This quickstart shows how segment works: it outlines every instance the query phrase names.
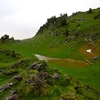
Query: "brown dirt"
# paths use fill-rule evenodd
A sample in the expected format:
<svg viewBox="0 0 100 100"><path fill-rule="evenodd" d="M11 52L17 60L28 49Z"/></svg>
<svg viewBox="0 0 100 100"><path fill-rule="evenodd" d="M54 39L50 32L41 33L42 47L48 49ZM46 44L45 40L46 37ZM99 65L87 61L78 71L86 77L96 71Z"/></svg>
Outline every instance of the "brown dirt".
<svg viewBox="0 0 100 100"><path fill-rule="evenodd" d="M93 44L95 45L91 45L87 43L83 45L79 48L79 52L82 54L83 54L87 61L88 60L92 60L94 58L92 57L99 56L100 54L100 44L98 43ZM86 50L89 50L87 49L91 49L91 53L86 52Z"/></svg>

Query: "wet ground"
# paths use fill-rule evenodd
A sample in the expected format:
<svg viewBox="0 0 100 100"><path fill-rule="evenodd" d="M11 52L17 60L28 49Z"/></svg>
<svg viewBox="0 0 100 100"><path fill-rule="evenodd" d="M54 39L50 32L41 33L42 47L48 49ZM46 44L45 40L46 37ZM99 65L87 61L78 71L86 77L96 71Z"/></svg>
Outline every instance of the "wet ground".
<svg viewBox="0 0 100 100"><path fill-rule="evenodd" d="M70 59L66 59L56 58L52 58L40 55L36 54L34 55L40 60L46 60L44 61L48 62L61 66L71 67L76 68L83 68L89 66L89 63L82 61Z"/></svg>

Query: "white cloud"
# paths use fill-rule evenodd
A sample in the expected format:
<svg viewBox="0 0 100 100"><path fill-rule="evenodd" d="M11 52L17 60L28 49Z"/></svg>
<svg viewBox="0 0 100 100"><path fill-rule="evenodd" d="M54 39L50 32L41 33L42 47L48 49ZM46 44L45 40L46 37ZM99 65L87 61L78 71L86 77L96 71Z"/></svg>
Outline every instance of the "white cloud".
<svg viewBox="0 0 100 100"><path fill-rule="evenodd" d="M4 35L6 33L10 35L11 36L13 36L18 39L18 38L20 39L32 37L35 35L40 26L44 24L46 22L47 18L49 18L54 15L58 16L62 13L68 13L66 14L70 15L74 12L79 11L85 11L89 9L90 8L95 8L99 7L100 1L100 0L0 0L0 36Z"/></svg>

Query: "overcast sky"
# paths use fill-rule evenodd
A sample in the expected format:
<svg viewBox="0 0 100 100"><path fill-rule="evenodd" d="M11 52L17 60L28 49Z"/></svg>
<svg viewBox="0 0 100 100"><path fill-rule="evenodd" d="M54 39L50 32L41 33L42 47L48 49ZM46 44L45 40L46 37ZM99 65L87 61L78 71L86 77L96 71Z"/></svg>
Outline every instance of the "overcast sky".
<svg viewBox="0 0 100 100"><path fill-rule="evenodd" d="M21 39L30 38L34 36L40 27L41 26L46 22L47 18L50 18L52 16L58 16L62 13L68 13L66 14L70 15L74 12L81 11L86 11L90 8L96 8L100 7L100 0L0 0L0 37L4 35L4 34L8 34L11 38L12 36L16 39Z"/></svg>

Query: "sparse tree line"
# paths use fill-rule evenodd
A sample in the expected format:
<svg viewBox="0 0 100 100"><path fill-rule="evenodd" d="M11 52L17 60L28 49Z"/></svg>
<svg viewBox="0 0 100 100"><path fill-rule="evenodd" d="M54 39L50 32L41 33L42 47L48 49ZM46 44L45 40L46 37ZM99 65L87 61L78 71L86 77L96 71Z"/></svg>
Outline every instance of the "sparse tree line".
<svg viewBox="0 0 100 100"><path fill-rule="evenodd" d="M40 33L44 33L42 32L46 29L54 29L58 27L62 27L68 25L66 17L67 18L68 17L67 14L60 14L60 17L52 16L51 18L47 18L47 22L42 26L40 28L37 33L37 34Z"/></svg>
<svg viewBox="0 0 100 100"><path fill-rule="evenodd" d="M43 33L46 29L50 30L50 33L54 35L54 36L60 33L64 34L65 36L69 36L70 31L68 27L70 23L69 23L67 19L68 19L68 15L66 14L60 14L60 16L59 17L53 16L50 18L48 18L46 23L42 26L40 28L37 33L38 34L39 34ZM60 27L63 27L61 28L65 27L65 30L62 32L56 32L55 28L56 29ZM83 14L93 14L94 12L95 11L90 8L86 13ZM94 17L93 15L93 19L97 19L100 18L100 10ZM76 16L77 14L84 13L82 12L78 11L80 12L73 13L72 16ZM79 23L75 26L77 27L81 27L81 24ZM78 19L79 21L84 20L83 17L82 19ZM77 32L74 32L76 34L73 34L77 36L76 33ZM74 21L75 20L76 22L77 19L72 20ZM94 30L94 27L93 28Z"/></svg>

